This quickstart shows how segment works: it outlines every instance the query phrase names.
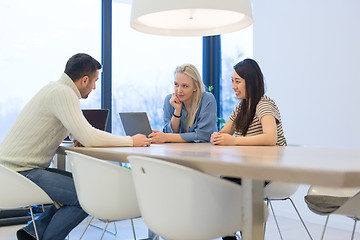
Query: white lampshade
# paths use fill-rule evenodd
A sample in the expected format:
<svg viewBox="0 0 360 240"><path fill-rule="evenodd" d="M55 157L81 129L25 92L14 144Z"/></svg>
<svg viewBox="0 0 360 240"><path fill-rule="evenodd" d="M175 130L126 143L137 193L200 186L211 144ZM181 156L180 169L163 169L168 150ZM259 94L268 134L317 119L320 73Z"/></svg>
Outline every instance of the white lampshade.
<svg viewBox="0 0 360 240"><path fill-rule="evenodd" d="M252 24L252 14L250 0L132 0L131 27L141 32L158 35L173 36L205 36L222 34L240 30Z"/></svg>

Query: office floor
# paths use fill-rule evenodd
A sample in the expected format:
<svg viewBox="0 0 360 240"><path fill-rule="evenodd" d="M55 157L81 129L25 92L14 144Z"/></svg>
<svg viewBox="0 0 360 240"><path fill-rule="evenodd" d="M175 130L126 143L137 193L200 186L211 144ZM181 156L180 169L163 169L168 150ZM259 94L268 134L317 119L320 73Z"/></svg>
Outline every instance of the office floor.
<svg viewBox="0 0 360 240"><path fill-rule="evenodd" d="M294 240L304 240L309 238L305 230L302 226L300 221L279 216L278 220L282 231L283 239ZM105 233L103 240L126 239L133 239L130 221L121 221L116 223L118 233L116 238L112 235L108 233ZM349 221L349 230L344 230L333 228L328 228L325 237L326 240L335 240L350 239L352 228L351 221ZM14 226L0 227L0 240L16 240L15 232L23 226L21 225ZM265 240L276 240L280 239L279 235L277 231L273 216L269 214ZM146 239L148 235L147 227L141 218L136 218L134 222L137 239ZM101 230L94 227L90 227L83 237L84 240L91 240L100 239L101 234ZM88 217L76 228L70 233L70 240L77 240L81 235L89 219ZM313 239L320 239L322 231L322 225L314 224L306 223L312 235ZM95 225L102 227L105 225L98 221L94 221ZM360 239L360 233L356 232L354 239ZM114 232L114 225L109 225L109 230Z"/></svg>

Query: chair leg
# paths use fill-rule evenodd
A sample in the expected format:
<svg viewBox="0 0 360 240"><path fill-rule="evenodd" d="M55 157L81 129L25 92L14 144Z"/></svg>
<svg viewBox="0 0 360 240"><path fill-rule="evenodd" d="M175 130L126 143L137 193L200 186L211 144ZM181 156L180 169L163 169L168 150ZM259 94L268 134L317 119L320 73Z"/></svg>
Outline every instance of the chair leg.
<svg viewBox="0 0 360 240"><path fill-rule="evenodd" d="M294 203L290 197L286 197L288 198L280 199L281 200L290 200L291 203L303 225L310 239L313 240L313 239L306 225L301 216ZM272 204L270 199L266 199L267 203L267 206L269 206L269 204L275 220L275 222L277 226L278 231L281 239L283 239L280 229ZM265 221L264 228L264 234L265 232L266 227L266 223ZM279 199L274 199L277 200Z"/></svg>
<svg viewBox="0 0 360 240"><path fill-rule="evenodd" d="M101 236L100 240L102 240L102 239L107 228L109 222L106 222L106 224Z"/></svg>
<svg viewBox="0 0 360 240"><path fill-rule="evenodd" d="M35 222L34 216L31 205L29 208L30 210L32 220L34 227L36 238L38 240L39 240L39 238Z"/></svg>
<svg viewBox="0 0 360 240"><path fill-rule="evenodd" d="M39 240L39 239L35 223L33 213L31 205L30 208L29 207L31 215L34 226L35 233L36 235L36 239ZM43 212L45 212L44 204L41 205L42 211ZM69 235L65 238L68 240L70 239Z"/></svg>
<svg viewBox="0 0 360 240"><path fill-rule="evenodd" d="M135 228L134 227L133 219L131 217L130 221L131 219L131 223L133 232L134 239L136 240Z"/></svg>
<svg viewBox="0 0 360 240"><path fill-rule="evenodd" d="M86 227L83 232L79 239L80 240L81 240L86 231L90 225L94 217L92 216Z"/></svg>
<svg viewBox="0 0 360 240"><path fill-rule="evenodd" d="M353 240L356 227L357 221L356 217L354 220L354 224L352 234L351 240Z"/></svg>
<svg viewBox="0 0 360 240"><path fill-rule="evenodd" d="M264 225L263 230L265 236L266 228L267 221L264 221ZM269 206L269 199L266 198L265 201L266 199L266 205L268 209Z"/></svg>
<svg viewBox="0 0 360 240"><path fill-rule="evenodd" d="M326 220L323 230L321 238L321 240L323 240L325 233L329 218L330 215L328 215L326 219Z"/></svg>
<svg viewBox="0 0 360 240"><path fill-rule="evenodd" d="M270 199L267 201L269 201L270 207L274 217L277 228L280 236L280 239L283 240L283 238L280 230L276 216L274 210Z"/></svg>
<svg viewBox="0 0 360 240"><path fill-rule="evenodd" d="M307 232L307 233L309 236L311 240L313 240L313 239L309 231L302 218L295 205L291 198L290 197L286 199L290 200L291 204L292 204L298 216Z"/></svg>
<svg viewBox="0 0 360 240"><path fill-rule="evenodd" d="M115 221L113 222L114 226L114 231L115 229L114 235L117 236L117 231L116 222Z"/></svg>
<svg viewBox="0 0 360 240"><path fill-rule="evenodd" d="M108 230L105 231L115 236L117 235L117 231L116 222L113 222L114 226L114 230L116 231L112 232ZM89 223L89 226L102 230L103 230L105 229L99 226L97 226L93 224L91 224L91 220L92 221L94 217L92 217Z"/></svg>

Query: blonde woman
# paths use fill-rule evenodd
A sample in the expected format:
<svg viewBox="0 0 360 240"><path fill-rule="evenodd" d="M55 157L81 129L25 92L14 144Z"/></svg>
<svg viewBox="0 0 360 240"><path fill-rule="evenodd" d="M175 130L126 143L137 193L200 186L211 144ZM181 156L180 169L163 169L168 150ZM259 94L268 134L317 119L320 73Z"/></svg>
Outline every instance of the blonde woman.
<svg viewBox="0 0 360 240"><path fill-rule="evenodd" d="M189 64L185 64L175 68L174 93L168 95L165 99L163 108L164 114L164 125L163 132L154 130L149 136L152 140L152 143L177 142L209 142L211 134L216 130L217 109L215 97L210 92L205 92L205 88L198 71L195 66Z"/></svg>

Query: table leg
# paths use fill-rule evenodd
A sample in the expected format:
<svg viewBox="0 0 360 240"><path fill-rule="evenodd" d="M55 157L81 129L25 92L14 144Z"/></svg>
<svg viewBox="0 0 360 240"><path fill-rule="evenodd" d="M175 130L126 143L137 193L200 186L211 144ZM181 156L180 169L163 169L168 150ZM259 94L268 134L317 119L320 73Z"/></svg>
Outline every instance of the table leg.
<svg viewBox="0 0 360 240"><path fill-rule="evenodd" d="M242 178L243 196L243 202L242 206L243 218L243 222L242 240L259 240L264 239L263 222L264 224L264 181L250 179L246 179Z"/></svg>
<svg viewBox="0 0 360 240"><path fill-rule="evenodd" d="M62 170L66 170L66 155L62 154L55 154L53 164L54 164L54 168L56 168Z"/></svg>

